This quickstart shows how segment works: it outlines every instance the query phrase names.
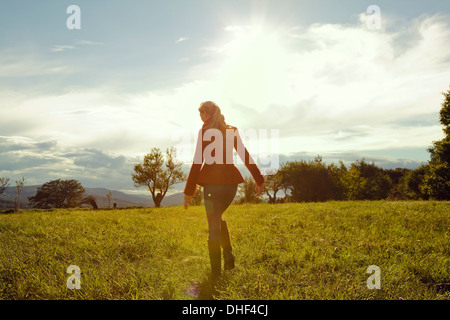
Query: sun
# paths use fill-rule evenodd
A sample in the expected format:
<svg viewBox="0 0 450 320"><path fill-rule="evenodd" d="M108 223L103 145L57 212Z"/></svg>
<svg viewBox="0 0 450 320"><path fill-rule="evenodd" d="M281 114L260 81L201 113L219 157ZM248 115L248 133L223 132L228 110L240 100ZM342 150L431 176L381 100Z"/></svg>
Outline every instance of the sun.
<svg viewBox="0 0 450 320"><path fill-rule="evenodd" d="M223 47L223 59L220 69L220 77L218 84L224 95L231 103L244 105L249 107L256 106L259 108L267 108L270 104L285 103L283 100L292 98L291 87L289 83L290 78L289 73L289 64L290 54L285 48L283 41L283 34L262 26L244 26L240 27L228 27L229 31L234 33L234 38Z"/></svg>

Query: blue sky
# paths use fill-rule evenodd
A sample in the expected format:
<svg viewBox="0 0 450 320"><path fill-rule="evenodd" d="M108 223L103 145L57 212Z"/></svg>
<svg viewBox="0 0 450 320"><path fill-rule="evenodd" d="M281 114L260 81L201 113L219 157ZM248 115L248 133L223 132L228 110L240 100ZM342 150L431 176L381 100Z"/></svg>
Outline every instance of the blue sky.
<svg viewBox="0 0 450 320"><path fill-rule="evenodd" d="M187 169L192 158L196 132L201 125L197 110L201 101L212 100L220 105L227 121L244 132L266 130L270 140L270 130L278 130L277 149L280 161L312 159L319 153L327 163L341 161L348 163L364 158L384 167L415 167L429 159L426 147L443 136L438 117L442 97L440 93L448 89L450 76L449 25L450 5L448 1L190 1L18 1L2 2L0 16L0 175L16 180L25 175L27 185L40 184L56 178L79 179L85 186L132 190L131 172L133 165L154 147L177 147ZM68 30L66 8L74 3L81 9L81 30ZM366 26L368 5L378 5L381 11L381 29L371 30ZM263 147L259 144L248 141L249 150L257 158Z"/></svg>

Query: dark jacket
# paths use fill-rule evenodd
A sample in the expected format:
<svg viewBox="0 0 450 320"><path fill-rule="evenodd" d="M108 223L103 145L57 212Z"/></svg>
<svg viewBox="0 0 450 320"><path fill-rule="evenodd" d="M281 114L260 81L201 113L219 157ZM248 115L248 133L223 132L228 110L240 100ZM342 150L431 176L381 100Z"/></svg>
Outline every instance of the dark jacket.
<svg viewBox="0 0 450 320"><path fill-rule="evenodd" d="M195 154L193 163L190 170L184 191L184 194L191 196L195 194L197 184L203 186L206 184L224 185L233 184L238 184L244 182L244 178L233 162L233 148L231 148L231 137L233 137L233 146L251 174L253 178L258 185L262 184L265 180L259 169L243 144L237 128L229 125L227 126L226 131L221 131L217 129L207 132L205 127L207 123L205 123L199 132ZM219 146L218 141L208 148L209 145L215 141L214 133L218 133L222 133L222 151L223 159L220 159L220 151L217 147ZM229 147L227 151L227 134ZM217 158L216 151L219 151Z"/></svg>

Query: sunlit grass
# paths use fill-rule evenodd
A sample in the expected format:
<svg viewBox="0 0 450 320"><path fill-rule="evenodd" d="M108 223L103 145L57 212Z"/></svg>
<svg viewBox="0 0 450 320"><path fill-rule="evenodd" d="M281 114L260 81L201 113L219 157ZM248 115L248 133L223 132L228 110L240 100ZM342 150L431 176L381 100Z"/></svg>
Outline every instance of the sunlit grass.
<svg viewBox="0 0 450 320"><path fill-rule="evenodd" d="M231 205L223 217L228 221L236 258L236 269L226 272L215 285L209 281L209 259L207 249L207 226L204 207L180 207L90 211L86 210L24 211L18 214L0 214L0 299L400 299L449 299L449 293L442 284L450 283L449 202L342 202L240 205ZM70 275L65 271L70 264L81 268L81 289L69 290L65 284ZM381 289L368 289L365 282L369 276L366 271L371 264L381 268Z"/></svg>

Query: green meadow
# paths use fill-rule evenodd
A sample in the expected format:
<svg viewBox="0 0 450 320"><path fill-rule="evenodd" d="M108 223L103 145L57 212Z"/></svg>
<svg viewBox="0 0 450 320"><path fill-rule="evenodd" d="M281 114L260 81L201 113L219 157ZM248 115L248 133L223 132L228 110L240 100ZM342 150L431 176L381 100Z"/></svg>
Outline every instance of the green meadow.
<svg viewBox="0 0 450 320"><path fill-rule="evenodd" d="M308 299L406 299L450 299L450 202L420 201L349 201L341 202L231 205L223 216L229 227L236 260L236 268L225 272L217 282L210 281L209 274L210 267L207 246L207 223L203 206L150 208L107 210L25 210L18 213L0 214L0 299L267 299L299 300ZM71 274L66 271L71 264L81 269L81 289L68 289L67 282ZM378 266L380 271L380 289L368 289L367 281L371 274L366 272L370 265Z"/></svg>

